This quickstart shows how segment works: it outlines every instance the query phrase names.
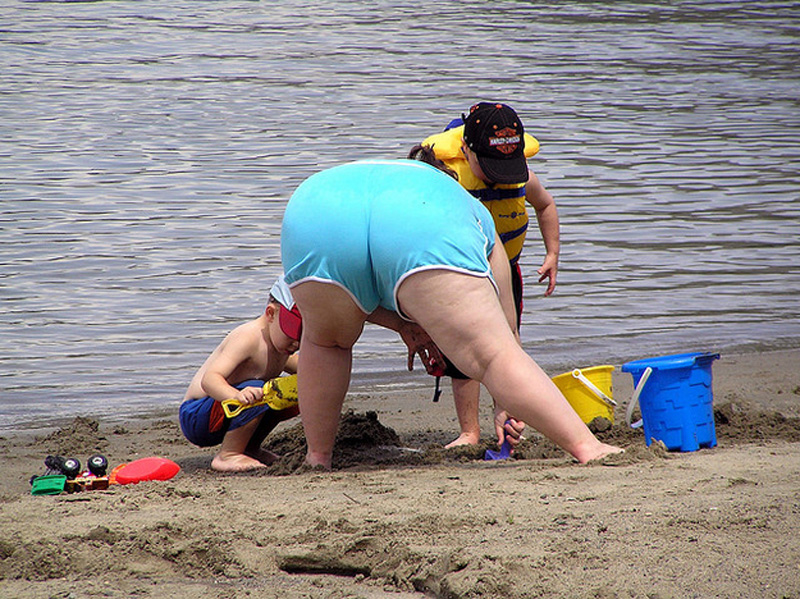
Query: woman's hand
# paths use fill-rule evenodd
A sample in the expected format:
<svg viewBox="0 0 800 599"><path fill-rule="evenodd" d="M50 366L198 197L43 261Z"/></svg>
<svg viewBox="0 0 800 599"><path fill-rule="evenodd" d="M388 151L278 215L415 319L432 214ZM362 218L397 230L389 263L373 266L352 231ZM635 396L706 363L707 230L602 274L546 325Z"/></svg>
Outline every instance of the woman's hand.
<svg viewBox="0 0 800 599"><path fill-rule="evenodd" d="M408 349L408 362L407 366L409 371L413 371L414 357L417 355L428 373L434 375L438 370L442 370L446 367L443 356L438 348L428 334L419 325L409 322L404 322L398 331L403 341L406 345Z"/></svg>

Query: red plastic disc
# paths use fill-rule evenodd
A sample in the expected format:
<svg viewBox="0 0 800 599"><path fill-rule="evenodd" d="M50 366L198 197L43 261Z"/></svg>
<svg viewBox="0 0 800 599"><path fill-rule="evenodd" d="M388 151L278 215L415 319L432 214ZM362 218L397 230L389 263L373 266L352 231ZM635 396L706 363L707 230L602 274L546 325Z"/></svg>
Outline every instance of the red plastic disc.
<svg viewBox="0 0 800 599"><path fill-rule="evenodd" d="M159 457L149 457L139 459L124 465L115 472L116 483L123 484L137 483L141 481L152 480L168 480L175 476L180 470L180 466L174 462L168 459Z"/></svg>

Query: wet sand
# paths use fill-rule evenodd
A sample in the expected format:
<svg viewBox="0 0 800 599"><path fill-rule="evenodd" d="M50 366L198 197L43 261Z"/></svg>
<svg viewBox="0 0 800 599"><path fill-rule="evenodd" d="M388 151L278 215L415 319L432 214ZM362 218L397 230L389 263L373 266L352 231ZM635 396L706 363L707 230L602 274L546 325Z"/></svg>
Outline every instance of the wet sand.
<svg viewBox="0 0 800 599"><path fill-rule="evenodd" d="M516 459L486 463L481 456L492 440L488 397L483 410L483 446L475 448L443 450L457 430L449 389L438 404L431 403L432 390L349 394L331 474L298 469L304 450L299 418L281 425L266 444L285 458L265 471L222 475L209 470L213 450L196 448L183 440L174 415L118 425L81 417L47 433L10 435L0 439L4 485L0 493L0 597L140 597L379 598L575 597L579 598L800 597L800 350L726 356L713 364L717 447L686 453L668 452L656 444L646 447L642 433L624 427L624 408L633 388L630 374L614 371L614 396L619 402L613 426L597 436L627 448L624 457L582 466L531 430ZM146 456L163 456L178 462L182 471L173 479L56 496L31 496L29 478L43 472L47 454L73 455L83 461L96 451L105 454L112 466Z"/></svg>

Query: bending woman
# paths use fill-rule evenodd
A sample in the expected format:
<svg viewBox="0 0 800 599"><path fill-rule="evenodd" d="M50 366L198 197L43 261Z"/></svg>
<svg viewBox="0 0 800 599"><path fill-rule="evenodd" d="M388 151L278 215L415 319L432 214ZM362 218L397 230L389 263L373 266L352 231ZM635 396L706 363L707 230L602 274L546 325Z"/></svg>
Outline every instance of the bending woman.
<svg viewBox="0 0 800 599"><path fill-rule="evenodd" d="M308 447L306 463L330 469L340 413L351 377L352 350L367 320L397 329L402 320L416 322L464 374L483 383L502 409L531 425L583 463L622 450L598 441L544 371L522 349L517 340L509 266L489 212L450 177L429 165L413 161L362 161L343 165L312 175L297 188L287 206L282 226L281 249L285 275L305 324L299 353L298 376L299 405Z"/></svg>

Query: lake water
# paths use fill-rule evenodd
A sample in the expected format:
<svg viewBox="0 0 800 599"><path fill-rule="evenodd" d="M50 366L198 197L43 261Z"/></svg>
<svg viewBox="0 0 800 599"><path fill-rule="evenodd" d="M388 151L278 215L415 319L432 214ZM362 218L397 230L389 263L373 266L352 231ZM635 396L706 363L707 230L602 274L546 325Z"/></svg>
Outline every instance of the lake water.
<svg viewBox="0 0 800 599"><path fill-rule="evenodd" d="M563 230L558 288L547 300L536 276L543 245L533 224L521 262L527 286L522 332L525 349L553 375L568 369L687 351L745 352L800 346L800 9L782 2L553 2L443 0L432 4L400 1L174 1L10 2L0 5L0 301L0 432L45 426L77 414L122 421L177 407L192 373L229 329L259 314L280 267L279 234L282 211L293 188L315 171L357 158L403 157L409 148L479 100L503 100L514 106L543 148L529 163L557 200ZM430 376L405 373L405 349L394 334L370 326L356 348L354 388L420 387L420 401L430 401Z"/></svg>

